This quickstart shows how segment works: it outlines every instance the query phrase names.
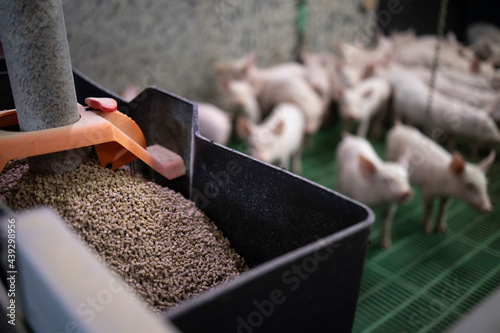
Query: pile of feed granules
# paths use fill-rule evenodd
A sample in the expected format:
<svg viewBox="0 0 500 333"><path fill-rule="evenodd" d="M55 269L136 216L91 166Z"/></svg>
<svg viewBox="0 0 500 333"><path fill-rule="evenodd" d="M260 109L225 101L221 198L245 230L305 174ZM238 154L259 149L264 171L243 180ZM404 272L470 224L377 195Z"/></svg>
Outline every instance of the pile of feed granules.
<svg viewBox="0 0 500 333"><path fill-rule="evenodd" d="M113 171L101 167L94 156L70 173L44 175L31 173L25 159L10 161L0 175L0 200L15 211L40 206L51 206L71 226L79 238L83 240L116 272L157 312L173 306L191 296L210 289L235 277L248 269L243 258L236 253L222 233L195 205L180 194L122 170Z"/></svg>

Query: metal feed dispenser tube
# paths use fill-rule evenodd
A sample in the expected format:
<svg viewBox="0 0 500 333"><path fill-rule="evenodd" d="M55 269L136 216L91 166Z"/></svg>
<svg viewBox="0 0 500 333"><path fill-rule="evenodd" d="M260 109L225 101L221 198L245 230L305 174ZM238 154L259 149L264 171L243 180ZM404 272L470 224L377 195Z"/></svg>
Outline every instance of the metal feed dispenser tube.
<svg viewBox="0 0 500 333"><path fill-rule="evenodd" d="M19 122L20 131L38 131L72 124L78 121L79 117L68 44L61 2L60 0L0 0L0 33ZM75 169L82 161L82 153L76 149L28 158L30 169L36 172L49 173L58 173Z"/></svg>

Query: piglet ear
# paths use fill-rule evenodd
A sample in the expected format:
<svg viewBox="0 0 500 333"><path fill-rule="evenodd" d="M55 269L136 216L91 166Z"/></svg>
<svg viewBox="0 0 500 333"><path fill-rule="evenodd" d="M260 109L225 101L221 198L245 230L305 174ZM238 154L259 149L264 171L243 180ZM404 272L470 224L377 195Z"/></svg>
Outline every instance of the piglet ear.
<svg viewBox="0 0 500 333"><path fill-rule="evenodd" d="M412 28L408 30L408 36L413 39L416 39L416 32L414 28Z"/></svg>
<svg viewBox="0 0 500 333"><path fill-rule="evenodd" d="M362 176L368 179L372 178L375 175L376 171L376 167L372 162L362 155L359 155L359 160L358 162L360 171Z"/></svg>
<svg viewBox="0 0 500 333"><path fill-rule="evenodd" d="M230 80L227 76L223 75L221 75L221 76L217 78L218 88L220 92L226 92L229 90Z"/></svg>
<svg viewBox="0 0 500 333"><path fill-rule="evenodd" d="M456 175L458 175L462 174L465 168L465 162L461 156L457 153L455 153L452 155L452 159L449 165L450 170Z"/></svg>
<svg viewBox="0 0 500 333"><path fill-rule="evenodd" d="M363 80L371 77L374 76L375 72L375 68L374 64L370 63L367 63L363 69L361 76L361 80L362 78Z"/></svg>
<svg viewBox="0 0 500 333"><path fill-rule="evenodd" d="M281 119L279 122L280 123L275 124L274 128L273 126L272 132L276 135L280 135L283 131L284 127L284 123Z"/></svg>
<svg viewBox="0 0 500 333"><path fill-rule="evenodd" d="M214 64L214 71L217 73L224 71L226 68L226 67L223 62L218 62Z"/></svg>
<svg viewBox="0 0 500 333"><path fill-rule="evenodd" d="M384 34L380 31L379 31L376 33L377 43L380 43L386 40L388 40L388 38L386 38Z"/></svg>
<svg viewBox="0 0 500 333"><path fill-rule="evenodd" d="M252 131L252 125L248 119L244 117L240 116L238 116L236 120L236 131L239 137L243 139L245 139L249 137Z"/></svg>
<svg viewBox="0 0 500 333"><path fill-rule="evenodd" d="M300 59L302 63L304 63L308 60L309 56L309 53L305 51L300 51L299 56Z"/></svg>
<svg viewBox="0 0 500 333"><path fill-rule="evenodd" d="M256 62L257 55L253 52L248 54L245 57L245 66L248 67L253 66Z"/></svg>
<svg viewBox="0 0 500 333"><path fill-rule="evenodd" d="M248 74L249 71L251 67L253 67L256 61L256 54L254 53L250 53L246 55L243 62L242 71L241 73L243 78L245 78Z"/></svg>
<svg viewBox="0 0 500 333"><path fill-rule="evenodd" d="M488 156L480 162L479 162L478 166L482 171L486 173L489 168L494 161L496 156L496 154L495 150L492 150Z"/></svg>
<svg viewBox="0 0 500 333"><path fill-rule="evenodd" d="M344 98L344 88L340 85L335 85L332 89L332 93L335 99L338 101Z"/></svg>
<svg viewBox="0 0 500 333"><path fill-rule="evenodd" d="M479 58L476 56L471 60L470 67L470 72L473 73L479 73L480 71L481 66L481 62Z"/></svg>
<svg viewBox="0 0 500 333"><path fill-rule="evenodd" d="M338 74L342 73L344 66L344 65L343 61L336 61L334 65L335 69L335 72Z"/></svg>
<svg viewBox="0 0 500 333"><path fill-rule="evenodd" d="M450 30L447 34L447 41L452 44L458 44L458 43L455 33L451 31Z"/></svg>
<svg viewBox="0 0 500 333"><path fill-rule="evenodd" d="M373 89L372 89L365 91L362 95L363 98L370 98L370 97L373 93Z"/></svg>
<svg viewBox="0 0 500 333"><path fill-rule="evenodd" d="M328 54L320 54L319 58L320 64L321 65L325 67L329 66L330 65L334 65L335 63L335 59L332 58L330 59Z"/></svg>

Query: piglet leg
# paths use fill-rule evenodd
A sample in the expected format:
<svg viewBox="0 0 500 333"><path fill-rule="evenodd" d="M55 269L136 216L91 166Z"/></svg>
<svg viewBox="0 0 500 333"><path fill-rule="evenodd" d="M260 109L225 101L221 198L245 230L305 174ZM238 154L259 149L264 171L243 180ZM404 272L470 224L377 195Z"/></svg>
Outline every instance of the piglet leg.
<svg viewBox="0 0 500 333"><path fill-rule="evenodd" d="M476 142L472 142L471 145L471 153L473 157L477 157L478 155L478 143Z"/></svg>
<svg viewBox="0 0 500 333"><path fill-rule="evenodd" d="M298 150L298 151L293 154L292 159L292 172L298 175L301 175L302 173L302 148L303 150L302 145Z"/></svg>
<svg viewBox="0 0 500 333"><path fill-rule="evenodd" d="M392 243L391 238L391 231L392 221L394 216L397 209L397 204L391 204L385 211L383 214L383 218L381 226L381 246L383 249L387 249L391 247Z"/></svg>
<svg viewBox="0 0 500 333"><path fill-rule="evenodd" d="M353 120L349 118L344 118L342 122L342 131L350 133L351 131L352 126L353 128Z"/></svg>
<svg viewBox="0 0 500 333"><path fill-rule="evenodd" d="M445 215L446 208L447 204L449 201L449 197L442 197L439 204L438 217L437 215L438 227L439 232L445 232L447 228L447 225Z"/></svg>
<svg viewBox="0 0 500 333"><path fill-rule="evenodd" d="M423 198L424 206L424 213L423 224L424 230L427 235L430 235L432 232L432 218L431 220L432 214L432 205L433 197L425 196L425 194Z"/></svg>
<svg viewBox="0 0 500 333"><path fill-rule="evenodd" d="M383 129L384 121L388 112L387 108L389 107L386 104L379 112L372 116L371 123L373 137L377 140L380 140L383 136Z"/></svg>
<svg viewBox="0 0 500 333"><path fill-rule="evenodd" d="M456 151L456 141L454 137L450 135L448 139L448 151L452 152Z"/></svg>
<svg viewBox="0 0 500 333"><path fill-rule="evenodd" d="M371 118L367 117L363 119L362 119L358 128L357 132L357 136L364 137L368 136L367 135L370 123L370 119Z"/></svg>

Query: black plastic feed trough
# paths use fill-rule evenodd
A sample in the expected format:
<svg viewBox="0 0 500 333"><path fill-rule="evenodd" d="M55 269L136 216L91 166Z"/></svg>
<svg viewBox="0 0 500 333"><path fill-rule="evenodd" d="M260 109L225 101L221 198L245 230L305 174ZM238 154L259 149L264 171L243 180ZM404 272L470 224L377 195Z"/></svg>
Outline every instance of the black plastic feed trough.
<svg viewBox="0 0 500 333"><path fill-rule="evenodd" d="M246 260L250 270L234 280L163 313L164 318L170 320L183 332L351 332L352 328L370 229L374 219L373 213L364 206L332 191L293 174L207 140L199 134L196 104L156 88L146 89L131 102L127 103L74 70L76 89L79 103L83 104L85 97L92 96L113 97L119 101L119 110L133 118L142 130L149 145L159 144L181 155L186 163L187 175L169 182L145 165L137 163L142 172L162 185L168 186L194 201L215 223L223 232L237 252ZM11 95L0 96L0 108L12 108ZM9 91L6 72L0 74L1 92Z"/></svg>

